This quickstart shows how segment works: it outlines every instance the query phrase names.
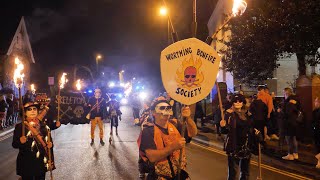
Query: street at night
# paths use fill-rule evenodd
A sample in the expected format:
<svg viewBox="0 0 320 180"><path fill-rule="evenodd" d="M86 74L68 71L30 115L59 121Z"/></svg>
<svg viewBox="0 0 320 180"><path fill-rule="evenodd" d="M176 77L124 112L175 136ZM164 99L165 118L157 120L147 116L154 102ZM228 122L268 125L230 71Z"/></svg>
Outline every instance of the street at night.
<svg viewBox="0 0 320 180"><path fill-rule="evenodd" d="M119 136L113 135L113 142L110 144L106 143L105 146L101 146L97 137L94 146L90 146L90 124L78 125L64 125L52 133L55 145L54 150L57 169L53 171L54 179L73 180L91 179L104 180L116 180L120 179L127 180L138 180L138 149L136 140L140 132L139 127L133 125L132 112L129 107L122 107L124 114L119 126ZM225 153L219 150L201 145L193 142L186 147L188 162L188 170L193 180L222 180L226 179L227 173L227 159ZM0 148L0 159L2 170L0 175L0 179L7 180L14 180L18 178L15 174L15 164L17 151L11 148L12 138L12 132L5 137L1 137ZM266 166L262 170L263 179L279 179L283 180L298 179L309 179L306 177L302 176L275 168ZM251 166L252 170L250 175L250 179L256 179L258 171L257 163L253 162ZM106 129L104 137L106 142L110 136L109 133L110 123L105 124ZM49 179L49 172L47 176Z"/></svg>
<svg viewBox="0 0 320 180"><path fill-rule="evenodd" d="M7 0L0 3L0 180L183 180L303 180L320 179L320 11L319 0L171 0Z"/></svg>

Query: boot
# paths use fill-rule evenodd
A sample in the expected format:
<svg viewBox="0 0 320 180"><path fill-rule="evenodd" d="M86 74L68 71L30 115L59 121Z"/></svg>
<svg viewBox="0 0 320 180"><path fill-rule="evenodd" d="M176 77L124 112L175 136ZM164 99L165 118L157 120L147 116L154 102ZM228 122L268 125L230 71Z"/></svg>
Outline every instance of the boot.
<svg viewBox="0 0 320 180"><path fill-rule="evenodd" d="M111 127L110 135L114 134L113 133L113 131Z"/></svg>
<svg viewBox="0 0 320 180"><path fill-rule="evenodd" d="M100 139L100 143L103 147L105 144L102 138Z"/></svg>
<svg viewBox="0 0 320 180"><path fill-rule="evenodd" d="M94 139L91 139L91 141L90 145L92 146L94 143Z"/></svg>

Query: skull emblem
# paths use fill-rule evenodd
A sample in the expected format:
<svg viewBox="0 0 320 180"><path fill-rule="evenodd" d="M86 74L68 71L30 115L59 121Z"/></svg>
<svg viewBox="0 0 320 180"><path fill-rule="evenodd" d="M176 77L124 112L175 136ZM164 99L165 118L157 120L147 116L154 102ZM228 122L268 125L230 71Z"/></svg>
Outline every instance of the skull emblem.
<svg viewBox="0 0 320 180"><path fill-rule="evenodd" d="M194 83L196 81L196 77L197 71L195 67L191 66L190 66L186 68L184 72L184 76L185 84L186 86L191 87Z"/></svg>
<svg viewBox="0 0 320 180"><path fill-rule="evenodd" d="M84 110L82 106L78 106L73 110L75 111L73 111L77 118L81 118L81 117L84 112Z"/></svg>

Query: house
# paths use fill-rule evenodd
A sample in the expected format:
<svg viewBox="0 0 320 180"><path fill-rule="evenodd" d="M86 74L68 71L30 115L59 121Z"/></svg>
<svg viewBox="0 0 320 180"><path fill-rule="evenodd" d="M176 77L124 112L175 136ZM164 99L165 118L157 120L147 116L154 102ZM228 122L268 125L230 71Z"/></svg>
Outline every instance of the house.
<svg viewBox="0 0 320 180"><path fill-rule="evenodd" d="M0 29L0 82L2 88L6 87L14 90L14 94L18 97L18 90L14 84L13 75L15 67L15 58L18 57L24 66L23 72L25 75L23 83L21 90L22 96L30 86L30 65L35 62L25 23L24 16L19 20L15 21L5 22L2 27L6 27Z"/></svg>

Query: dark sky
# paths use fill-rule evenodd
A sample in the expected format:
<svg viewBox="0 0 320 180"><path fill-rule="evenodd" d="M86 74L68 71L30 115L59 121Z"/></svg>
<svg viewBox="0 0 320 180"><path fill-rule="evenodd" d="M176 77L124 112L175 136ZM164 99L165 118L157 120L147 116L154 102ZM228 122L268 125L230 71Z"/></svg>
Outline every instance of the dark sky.
<svg viewBox="0 0 320 180"><path fill-rule="evenodd" d="M159 16L159 9L162 4L162 0L32 0L6 0L0 4L0 18L1 22L5 22L25 16L29 35L36 62L34 76L39 77L39 75L45 77L52 75L58 71L68 70L76 64L94 67L95 63L95 53L100 53L104 55L104 59L99 66L107 66L116 71L124 68L136 76L149 76L160 80L160 74L159 59L161 50L167 46L167 22L165 18ZM167 0L174 25L179 35L180 40L191 37L192 8L192 0ZM206 25L216 3L216 0L198 0L198 38L204 41L208 33Z"/></svg>

